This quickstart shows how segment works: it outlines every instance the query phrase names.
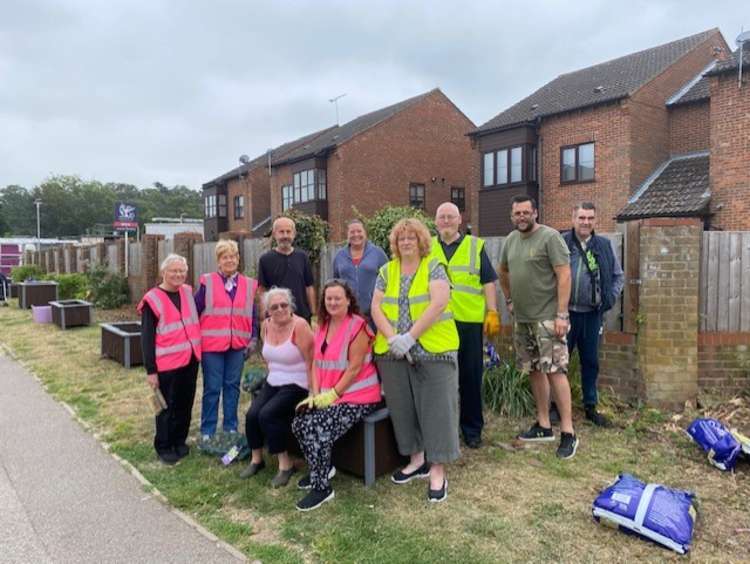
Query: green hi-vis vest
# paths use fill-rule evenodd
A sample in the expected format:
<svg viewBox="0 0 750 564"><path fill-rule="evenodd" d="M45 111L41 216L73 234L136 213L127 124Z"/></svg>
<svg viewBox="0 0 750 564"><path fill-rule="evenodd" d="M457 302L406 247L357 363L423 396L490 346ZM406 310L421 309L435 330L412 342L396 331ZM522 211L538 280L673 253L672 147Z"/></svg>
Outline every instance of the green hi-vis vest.
<svg viewBox="0 0 750 564"><path fill-rule="evenodd" d="M452 283L451 297L450 304L456 321L471 323L483 323L485 315L485 299L483 287L480 280L481 251L484 245L484 240L466 234L449 262L446 258L438 237L433 237L431 256L439 259L442 263L447 264L448 273Z"/></svg>
<svg viewBox="0 0 750 564"><path fill-rule="evenodd" d="M459 341L457 330L449 304L441 314L437 321L422 334L418 340L422 347L428 352L434 354L440 354L458 349ZM440 264L446 264L433 256L422 259L413 279L408 295L409 309L412 323L416 322L428 307L430 302L429 285L429 273ZM398 320L401 273L400 260L392 260L380 268L380 273L386 282L386 289L381 305L382 311L395 330ZM379 331L374 344L374 353L379 354L385 354L388 350L387 338Z"/></svg>

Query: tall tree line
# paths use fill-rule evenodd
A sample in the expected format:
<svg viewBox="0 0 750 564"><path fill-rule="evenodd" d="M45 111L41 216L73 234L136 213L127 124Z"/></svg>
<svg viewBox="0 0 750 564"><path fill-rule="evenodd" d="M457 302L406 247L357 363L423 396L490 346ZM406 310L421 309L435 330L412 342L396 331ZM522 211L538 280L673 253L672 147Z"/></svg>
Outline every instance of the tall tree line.
<svg viewBox="0 0 750 564"><path fill-rule="evenodd" d="M36 236L36 210L34 201L39 198L42 202L40 212L42 237L74 237L95 232L98 226L112 224L115 203L122 200L137 205L138 220L141 225L155 217L184 217L203 218L201 193L181 185L168 187L158 182L147 188L121 183L103 183L96 180L83 180L76 176L53 176L31 189L16 185L9 185L0 190L0 236Z"/></svg>

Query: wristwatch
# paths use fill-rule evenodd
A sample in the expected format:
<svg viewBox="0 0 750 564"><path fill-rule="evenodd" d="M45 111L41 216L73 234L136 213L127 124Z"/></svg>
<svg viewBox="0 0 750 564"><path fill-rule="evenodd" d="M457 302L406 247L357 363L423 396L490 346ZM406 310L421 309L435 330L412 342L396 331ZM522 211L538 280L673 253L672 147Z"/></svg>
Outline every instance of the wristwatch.
<svg viewBox="0 0 750 564"><path fill-rule="evenodd" d="M561 320L568 321L569 319L569 313L557 313L556 317Z"/></svg>

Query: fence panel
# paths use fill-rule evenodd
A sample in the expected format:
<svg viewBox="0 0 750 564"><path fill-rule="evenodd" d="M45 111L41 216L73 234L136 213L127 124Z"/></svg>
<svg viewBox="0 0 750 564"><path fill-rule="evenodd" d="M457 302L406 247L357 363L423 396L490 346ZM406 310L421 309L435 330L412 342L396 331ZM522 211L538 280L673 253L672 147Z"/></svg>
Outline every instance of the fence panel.
<svg viewBox="0 0 750 564"><path fill-rule="evenodd" d="M118 249L116 244L106 245L106 252L107 268L110 272L117 273L119 269L119 254Z"/></svg>
<svg viewBox="0 0 750 564"><path fill-rule="evenodd" d="M729 332L750 331L750 232L725 231L704 232L701 251L700 294L699 302L700 322L700 330L706 332Z"/></svg>
<svg viewBox="0 0 750 564"><path fill-rule="evenodd" d="M270 240L265 238L256 238L254 239L245 239L244 242L242 252L244 264L244 273L249 276L257 279L258 264L260 256L270 248Z"/></svg>
<svg viewBox="0 0 750 564"><path fill-rule="evenodd" d="M205 243L198 243L193 246L193 285L197 287L200 275L206 273L216 271L216 261L215 254L216 242L207 242Z"/></svg>
<svg viewBox="0 0 750 564"><path fill-rule="evenodd" d="M128 274L137 276L142 274L142 243L128 243Z"/></svg>

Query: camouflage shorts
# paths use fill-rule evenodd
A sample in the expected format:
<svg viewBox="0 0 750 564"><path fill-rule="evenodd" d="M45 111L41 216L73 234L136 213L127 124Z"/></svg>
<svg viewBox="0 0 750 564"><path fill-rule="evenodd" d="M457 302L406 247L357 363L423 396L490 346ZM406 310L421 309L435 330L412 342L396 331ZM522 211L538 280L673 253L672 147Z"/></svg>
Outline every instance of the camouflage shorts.
<svg viewBox="0 0 750 564"><path fill-rule="evenodd" d="M515 322L513 336L517 365L525 373L537 371L547 374L557 372L567 373L569 358L567 343L567 336L560 338L555 334L554 325L554 319L540 322L529 323Z"/></svg>

